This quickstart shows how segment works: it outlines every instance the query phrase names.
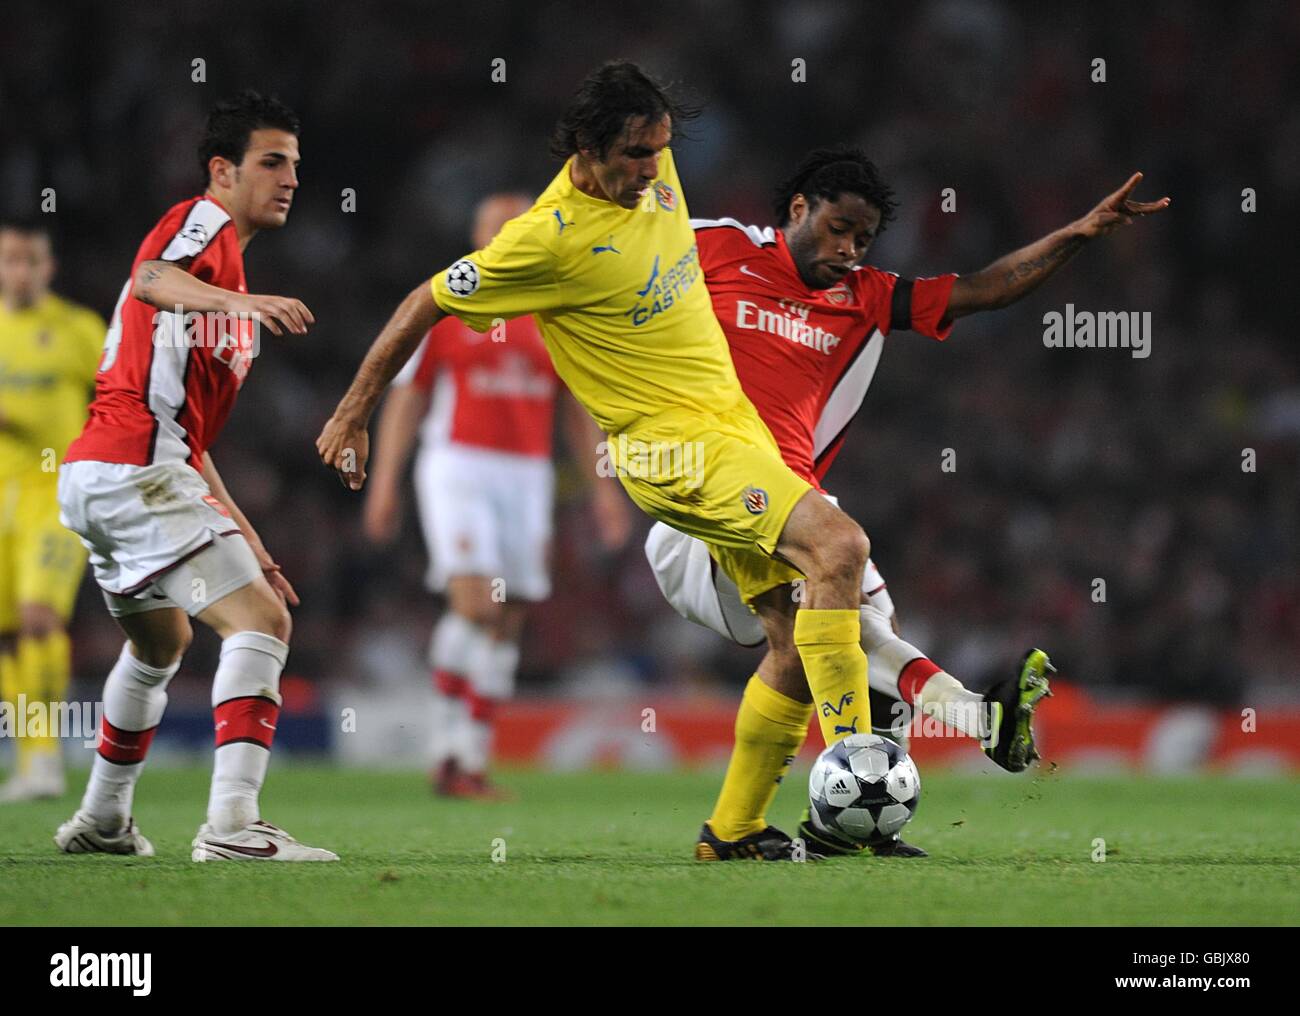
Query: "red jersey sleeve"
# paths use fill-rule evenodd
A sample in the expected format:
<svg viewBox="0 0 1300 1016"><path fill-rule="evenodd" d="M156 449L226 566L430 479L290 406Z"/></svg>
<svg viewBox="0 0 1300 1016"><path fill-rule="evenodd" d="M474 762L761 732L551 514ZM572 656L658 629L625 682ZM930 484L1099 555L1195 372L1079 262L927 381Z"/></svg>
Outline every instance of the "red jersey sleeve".
<svg viewBox="0 0 1300 1016"><path fill-rule="evenodd" d="M867 266L855 270L854 276L863 313L887 336L893 330L911 330L939 340L946 339L951 332L952 322L940 330L939 324L947 308L956 274L947 274L931 278L903 279L893 273Z"/></svg>
<svg viewBox="0 0 1300 1016"><path fill-rule="evenodd" d="M910 330L942 341L950 335L953 323L949 321L941 330L940 323L947 309L957 275L950 273L935 277L917 278L911 287Z"/></svg>

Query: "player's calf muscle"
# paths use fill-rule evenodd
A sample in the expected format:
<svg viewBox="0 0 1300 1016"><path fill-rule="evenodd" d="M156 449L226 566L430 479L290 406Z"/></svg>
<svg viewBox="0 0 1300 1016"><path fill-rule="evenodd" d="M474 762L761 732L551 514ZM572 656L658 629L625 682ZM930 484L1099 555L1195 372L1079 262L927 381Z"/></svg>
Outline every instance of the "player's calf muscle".
<svg viewBox="0 0 1300 1016"><path fill-rule="evenodd" d="M799 702L812 702L812 697L798 652L792 649L787 652L769 650L760 663L757 672L759 677L765 684L789 698Z"/></svg>
<svg viewBox="0 0 1300 1016"><path fill-rule="evenodd" d="M147 666L167 667L179 660L188 648L192 640L192 628L184 612L177 608L166 608L118 618L118 623L130 641L132 655Z"/></svg>

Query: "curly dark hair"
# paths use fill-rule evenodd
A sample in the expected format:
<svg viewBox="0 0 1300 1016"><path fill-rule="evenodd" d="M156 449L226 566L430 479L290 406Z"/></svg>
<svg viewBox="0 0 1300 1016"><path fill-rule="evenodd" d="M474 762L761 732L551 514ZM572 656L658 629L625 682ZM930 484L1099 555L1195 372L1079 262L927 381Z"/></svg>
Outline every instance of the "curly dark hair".
<svg viewBox="0 0 1300 1016"><path fill-rule="evenodd" d="M792 176L778 185L774 192L773 208L778 226L785 226L789 220L789 205L794 195L802 193L811 204L820 199L835 200L844 192L855 193L881 211L880 232L892 218L897 208L892 189L885 183L880 172L861 149L842 145L813 150L805 156Z"/></svg>
<svg viewBox="0 0 1300 1016"><path fill-rule="evenodd" d="M198 159L205 182L209 179L208 163L213 156L222 156L237 165L242 162L254 130L267 128L283 130L297 136L300 132L300 122L297 116L289 107L273 96L267 97L252 89L246 89L237 95L217 102L209 112L204 136L198 148Z"/></svg>
<svg viewBox="0 0 1300 1016"><path fill-rule="evenodd" d="M682 126L700 116L701 108L681 101L671 95L669 86L661 85L649 76L636 64L627 60L610 60L587 76L553 130L550 145L551 152L556 158L565 159L583 149L595 150L603 160L615 141L622 135L629 117L644 117L655 122L665 114L670 116L674 140L685 135Z"/></svg>

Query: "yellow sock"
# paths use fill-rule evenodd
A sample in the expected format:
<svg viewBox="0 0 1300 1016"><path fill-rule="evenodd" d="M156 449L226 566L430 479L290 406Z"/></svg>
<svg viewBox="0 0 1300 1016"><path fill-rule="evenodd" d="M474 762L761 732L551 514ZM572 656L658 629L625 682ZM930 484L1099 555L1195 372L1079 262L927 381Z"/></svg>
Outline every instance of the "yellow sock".
<svg viewBox="0 0 1300 1016"><path fill-rule="evenodd" d="M45 729L15 740L19 772L26 772L32 755L58 752L58 742L51 725L56 715L55 704L62 701L67 690L70 678L70 642L66 632L57 632L42 638L19 638L16 659L17 683L18 691L25 694L28 704L39 702L45 704L48 722Z"/></svg>
<svg viewBox="0 0 1300 1016"><path fill-rule="evenodd" d="M795 614L794 641L805 671L825 743L829 745L852 733L871 733L867 678L867 658L860 645L860 620L858 610L801 609Z"/></svg>
<svg viewBox="0 0 1300 1016"><path fill-rule="evenodd" d="M709 822L714 834L723 840L734 841L766 828L765 813L776 793L778 786L806 738L812 705L798 702L768 686L755 674L747 684L735 722L735 742L722 789Z"/></svg>

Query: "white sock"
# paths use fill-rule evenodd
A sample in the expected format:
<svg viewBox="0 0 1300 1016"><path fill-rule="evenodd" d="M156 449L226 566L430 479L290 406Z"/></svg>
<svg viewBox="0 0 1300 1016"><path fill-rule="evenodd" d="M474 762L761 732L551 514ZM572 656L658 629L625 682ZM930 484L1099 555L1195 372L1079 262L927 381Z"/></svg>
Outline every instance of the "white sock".
<svg viewBox="0 0 1300 1016"><path fill-rule="evenodd" d="M488 639L471 661L470 729L466 741L467 745L464 762L466 771L475 774L485 773L489 763L494 730L495 714L500 703L512 695L521 652L517 643Z"/></svg>
<svg viewBox="0 0 1300 1016"><path fill-rule="evenodd" d="M467 774L482 775L486 772L489 760L493 734L493 724L490 719L471 717L468 723L462 751L462 765Z"/></svg>
<svg viewBox="0 0 1300 1016"><path fill-rule="evenodd" d="M432 764L435 769L439 767L454 754L453 734L455 721L455 712L460 702L459 698L445 693L438 687L435 680L432 690L433 699L431 713L431 754Z"/></svg>
<svg viewBox="0 0 1300 1016"><path fill-rule="evenodd" d="M463 616L447 609L434 626L429 649L429 663L436 670L441 670L462 676L467 675L472 660L488 637L481 627Z"/></svg>
<svg viewBox="0 0 1300 1016"><path fill-rule="evenodd" d="M988 735L987 708L982 696L965 688L958 680L946 672L940 671L929 677L916 696L915 706L928 716L941 716L944 723L970 736L982 739Z"/></svg>
<svg viewBox="0 0 1300 1016"><path fill-rule="evenodd" d="M269 765L270 749L280 707L279 681L290 647L274 636L246 630L223 640L219 665L213 682L212 699L217 738L207 822L219 836L233 833L261 819L258 798Z"/></svg>
<svg viewBox="0 0 1300 1016"><path fill-rule="evenodd" d="M869 657L868 678L870 687L900 701L904 698L899 686L900 674L913 661L928 661L927 655L895 634L888 618L882 611L870 605L863 605L860 611L863 649ZM986 736L986 711L982 696L968 690L953 676L941 669L929 675L912 696L914 706L926 716L940 716L945 724L971 736L981 738ZM927 667L937 666L928 662Z"/></svg>
<svg viewBox="0 0 1300 1016"><path fill-rule="evenodd" d="M455 693L440 693L435 682L435 695L441 695L441 700L435 703L434 714L433 751L435 766L449 758L455 760L463 770L480 751L471 716L471 707L468 698L471 683L471 672L489 651L491 639L482 627L452 610L446 610L435 626L429 650L429 661L434 670L446 673L459 684Z"/></svg>
<svg viewBox="0 0 1300 1016"><path fill-rule="evenodd" d="M104 710L100 741L81 806L94 820L99 831L111 835L125 829L131 815L134 787L144 767L144 759L155 730L161 721L167 702L166 686L179 668L179 661L167 668L152 667L137 660L131 653L127 642L106 681L103 696Z"/></svg>

